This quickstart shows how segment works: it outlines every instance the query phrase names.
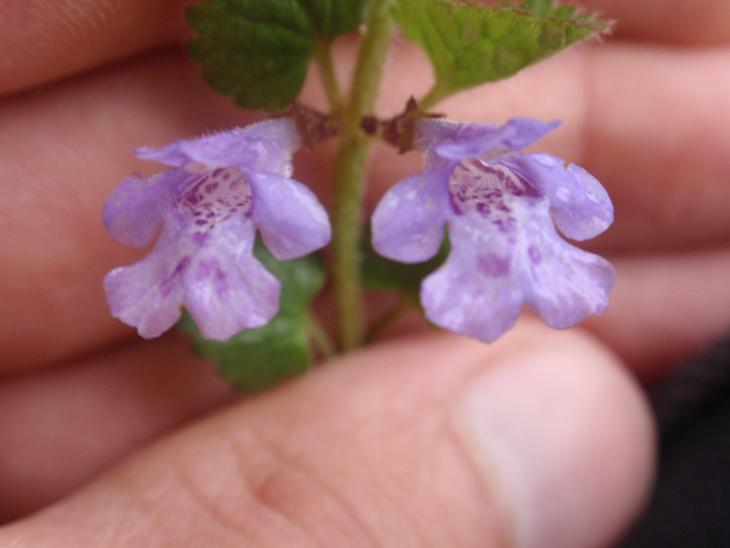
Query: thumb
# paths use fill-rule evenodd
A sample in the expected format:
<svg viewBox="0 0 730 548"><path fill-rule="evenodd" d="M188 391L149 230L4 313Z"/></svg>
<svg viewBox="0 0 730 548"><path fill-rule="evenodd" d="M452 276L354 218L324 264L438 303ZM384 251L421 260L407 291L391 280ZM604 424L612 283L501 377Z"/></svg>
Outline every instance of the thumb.
<svg viewBox="0 0 730 548"><path fill-rule="evenodd" d="M35 547L124 546L419 547L471 547L586 548L604 546L617 539L638 510L647 490L653 469L653 433L647 410L637 389L610 355L581 334L551 332L527 325L490 348L452 337L432 336L392 343L348 356L274 392L241 403L150 448L73 497L33 517L0 530L0 546Z"/></svg>

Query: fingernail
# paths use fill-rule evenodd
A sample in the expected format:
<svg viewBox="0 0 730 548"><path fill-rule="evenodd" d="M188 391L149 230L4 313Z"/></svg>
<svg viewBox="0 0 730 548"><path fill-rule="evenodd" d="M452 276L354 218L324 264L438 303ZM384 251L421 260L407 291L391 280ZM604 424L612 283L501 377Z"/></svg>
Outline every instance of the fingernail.
<svg viewBox="0 0 730 548"><path fill-rule="evenodd" d="M650 474L650 443L640 441L648 434L646 414L633 387L610 367L593 367L580 351L571 353L526 351L495 364L468 386L455 408L456 430L487 489L501 513L504 533L512 546L523 548L585 548L604 545L626 525L643 497ZM643 426L625 428L624 420L637 420ZM624 412L612 413L613 406L624 404Z"/></svg>

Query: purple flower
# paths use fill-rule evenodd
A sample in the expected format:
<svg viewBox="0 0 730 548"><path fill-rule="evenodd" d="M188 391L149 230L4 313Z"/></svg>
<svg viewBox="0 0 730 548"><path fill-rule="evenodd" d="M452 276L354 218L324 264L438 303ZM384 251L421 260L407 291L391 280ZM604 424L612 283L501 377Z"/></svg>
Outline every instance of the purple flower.
<svg viewBox="0 0 730 548"><path fill-rule="evenodd" d="M442 242L447 225L452 249L446 263L422 283L421 300L428 318L441 327L490 342L498 338L515 323L524 302L535 310L551 327L570 328L588 315L604 311L615 273L608 261L570 245L555 230L574 240L588 240L605 231L613 221L613 207L607 192L596 179L577 165L566 166L562 160L547 154L526 154L520 150L532 144L560 125L525 119L512 120L503 126L468 125L425 119L417 123L416 146L427 151L426 171L404 180L389 190L375 211L372 221L373 245L381 255L405 263L418 263L434 257Z"/></svg>
<svg viewBox="0 0 730 548"><path fill-rule="evenodd" d="M112 315L138 330L144 338L158 337L177 322L185 305L206 339L225 340L242 330L264 325L277 313L280 284L256 259L252 253L257 229L270 252L281 261L305 255L326 245L332 236L327 214L315 197L305 186L291 179L293 154L301 142L294 122L289 119L277 119L192 140L179 141L160 149L143 148L136 151L138 158L160 162L173 167L149 179L136 174L122 182L106 203L103 220L111 237L126 245L144 248L160 233L153 251L138 263L111 271L105 278L104 284Z"/></svg>

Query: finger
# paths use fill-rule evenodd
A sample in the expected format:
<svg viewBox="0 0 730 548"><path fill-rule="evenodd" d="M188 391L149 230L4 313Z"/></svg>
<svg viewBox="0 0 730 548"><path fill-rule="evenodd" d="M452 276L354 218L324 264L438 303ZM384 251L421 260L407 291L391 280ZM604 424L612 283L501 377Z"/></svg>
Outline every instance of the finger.
<svg viewBox="0 0 730 548"><path fill-rule="evenodd" d="M730 242L730 216L720 213L720 208L709 206L713 202L727 204L730 200L730 137L725 127L730 119L730 103L719 98L730 90L730 71L719 70L730 61L730 48L700 54L672 55L669 51L616 48L610 56L596 48L592 66L585 71L585 136L580 160L609 185L618 212L616 224L604 240L603 246L631 250L637 237L646 249L691 247ZM643 91L620 96L633 86L643 87ZM704 74L700 81L689 81L693 74Z"/></svg>
<svg viewBox="0 0 730 548"><path fill-rule="evenodd" d="M217 123L217 103L197 77L184 71L180 57L164 56L141 66L129 66L51 90L6 102L0 106L0 176L7 194L0 207L0 249L3 258L0 294L0 352L3 356L0 370L64 361L129 336L132 332L110 317L100 281L111 268L132 262L138 254L112 242L101 223L102 205L118 181L137 169L150 169L135 160L130 151L144 141L156 143L202 132ZM227 109L228 123L245 122L247 114L232 115ZM199 104L207 105L204 113Z"/></svg>
<svg viewBox="0 0 730 548"><path fill-rule="evenodd" d="M730 294L727 290L727 282L730 277L730 249L670 254L618 258L612 261L617 271L616 283L606 311L601 315L588 318L583 326L615 351L618 355L642 381L653 382L667 375L676 367L730 330ZM378 335L379 340L390 340L425 332L427 328L422 317L414 311L402 317ZM534 317L533 313L526 309L524 317Z"/></svg>
<svg viewBox="0 0 730 548"><path fill-rule="evenodd" d="M726 0L697 0L690 2L683 0L580 0L580 3L591 9L600 11L607 17L618 20L617 33L621 36L643 39L663 40L680 43L713 43L728 42L730 38L730 13Z"/></svg>
<svg viewBox="0 0 730 548"><path fill-rule="evenodd" d="M57 0L50 2L43 0L4 0L0 12L0 27L4 29L0 39L0 48L3 52L3 69L0 73L0 93L11 92L42 83L98 65L104 64L163 45L179 41L183 27L183 0Z"/></svg>
<svg viewBox="0 0 730 548"><path fill-rule="evenodd" d="M575 335L557 335L529 327L488 350L479 345L445 337L417 339L356 354L284 388L244 404L172 438L142 454L66 502L0 532L0 545L37 546L109 546L322 546L501 546L587 548L607 545L624 530L644 498L652 471L652 429L642 397L611 357L589 340Z"/></svg>
<svg viewBox="0 0 730 548"><path fill-rule="evenodd" d="M0 24L4 30L0 38L0 47L4 53L3 70L0 74L0 93L18 90L113 61L163 45L179 42L184 33L183 12L188 0L58 0L51 3L42 0L6 1L0 14ZM725 0L702 0L691 2L680 0L656 0L637 2L630 0L583 0L587 7L603 11L608 16L619 20L618 32L625 36L693 43L715 43L730 41L730 17Z"/></svg>
<svg viewBox="0 0 730 548"><path fill-rule="evenodd" d="M730 48L689 52L618 45L570 51L498 84L465 92L445 102L437 108L453 119L494 123L516 115L564 121L562 126L538 148L555 153L569 161L583 165L605 184L616 206L616 223L598 243L601 250L630 251L686 248L723 244L730 240L730 221L725 204L730 203L730 139L726 128L730 115L730 104L724 99L730 91L730 71L723 70L730 60ZM427 89L431 80L425 62L409 48L397 49L393 62L399 66L412 65L413 78L400 78L398 69L390 69L385 87L390 92L380 107L395 112L415 89ZM386 151L388 160L374 161L374 199L385 188L420 166L420 158L414 155L408 163Z"/></svg>
<svg viewBox="0 0 730 548"><path fill-rule="evenodd" d="M730 292L726 289L730 278L730 249L721 249L678 254L668 254L617 258L611 261L617 270L616 283L607 309L603 314L587 319L583 326L613 349L624 362L645 382L655 381L669 374L672 370L730 330ZM425 331L426 327L421 316L414 311L388 327L378 338L391 339ZM525 310L525 316L533 316L531 312Z"/></svg>
<svg viewBox="0 0 730 548"><path fill-rule="evenodd" d="M2 233L16 236L0 240L1 256L14 258L0 291L0 349L6 353L5 371L65 358L130 334L108 315L99 281L107 270L131 261L134 255L111 243L101 228L100 211L105 199L119 180L139 166L127 151L140 144L157 145L173 139L246 121L246 116L221 106L224 102L204 92L195 68L191 73L174 57L165 56L138 66L128 66L61 86L56 93L41 93L0 106L0 117L7 123L0 135L0 177L5 181L22 181L0 206ZM728 107L723 94L729 91L722 50L674 56L668 52L615 47L569 53L492 88L466 93L443 106L452 117L493 122L515 115L565 119L565 124L546 148L597 173L614 197L618 213L616 226L604 241L604 247L640 251L645 248L719 244L728 240L730 219L726 215L730 146L722 120ZM411 48L395 48L381 111L397 111L412 91L428 86L429 70ZM419 169L420 157L399 157L383 150L372 162L373 199L405 174ZM304 155L297 176L321 191L328 183L324 167L332 164L326 151L315 156ZM619 102L614 86L635 90L631 98ZM37 318L43 317L54 329L39 329ZM584 151L584 137L594 144ZM683 109L673 108L681 98ZM684 79L677 83L678 68Z"/></svg>
<svg viewBox="0 0 730 548"><path fill-rule="evenodd" d="M616 260L617 282L606 313L589 321L587 327L610 346L646 380L655 380L687 358L727 332L730 327L730 293L727 289L730 278L730 250L706 251L678 255L626 258Z"/></svg>
<svg viewBox="0 0 730 548"><path fill-rule="evenodd" d="M83 360L62 368L49 369L0 384L0 523L28 514L64 496L118 459L152 439L203 413L230 396L230 387L217 377L211 365L193 357L186 344L182 340L169 338L152 343L124 346L102 357Z"/></svg>

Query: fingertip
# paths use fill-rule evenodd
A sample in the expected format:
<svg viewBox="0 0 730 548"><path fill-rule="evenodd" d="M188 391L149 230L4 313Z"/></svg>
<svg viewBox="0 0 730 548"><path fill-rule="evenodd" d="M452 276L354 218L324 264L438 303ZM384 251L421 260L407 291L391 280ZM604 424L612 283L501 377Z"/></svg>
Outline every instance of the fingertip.
<svg viewBox="0 0 730 548"><path fill-rule="evenodd" d="M503 356L467 387L454 412L456 429L487 487L502 510L502 521L515 546L527 548L584 548L607 545L625 530L641 508L651 484L654 465L654 429L646 403L638 387L613 357L588 338L570 333L548 338Z"/></svg>
<svg viewBox="0 0 730 548"><path fill-rule="evenodd" d="M33 519L0 532L0 542L33 539L38 545L59 546L54 539L71 539L74 546L97 545L102 533L111 545L202 543L206 545L341 546L509 546L513 548L589 548L609 545L623 532L643 501L653 470L653 428L641 393L613 356L587 336L555 332L528 320L490 347L452 336L428 336L405 338L348 355L300 380L236 406L156 445L69 500ZM136 523L133 531L120 524Z"/></svg>

